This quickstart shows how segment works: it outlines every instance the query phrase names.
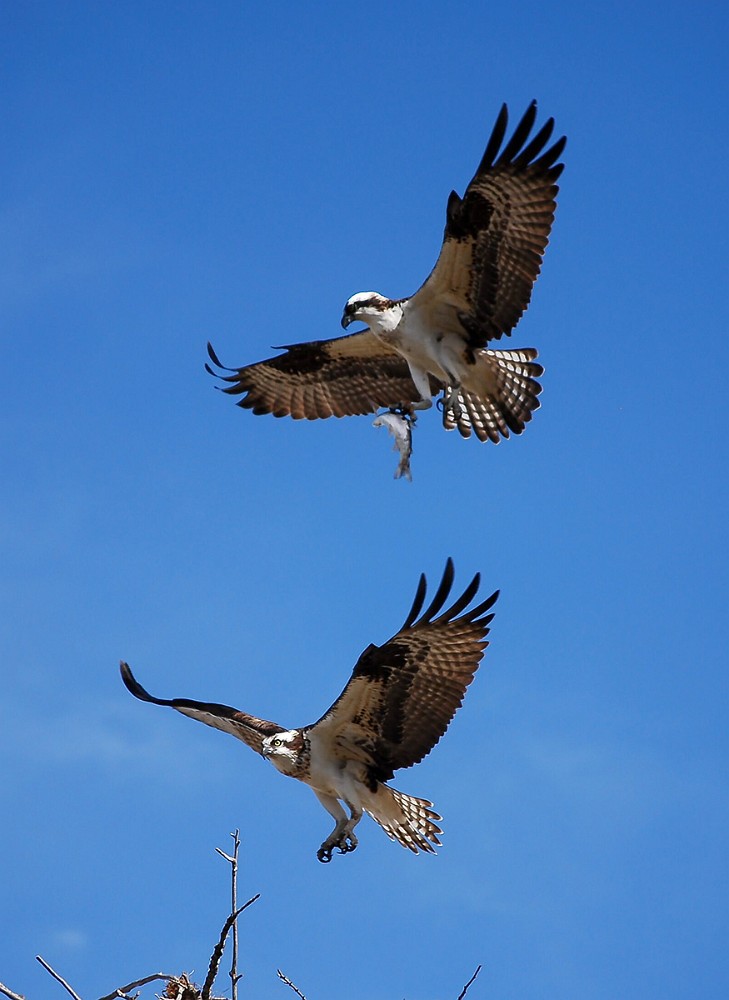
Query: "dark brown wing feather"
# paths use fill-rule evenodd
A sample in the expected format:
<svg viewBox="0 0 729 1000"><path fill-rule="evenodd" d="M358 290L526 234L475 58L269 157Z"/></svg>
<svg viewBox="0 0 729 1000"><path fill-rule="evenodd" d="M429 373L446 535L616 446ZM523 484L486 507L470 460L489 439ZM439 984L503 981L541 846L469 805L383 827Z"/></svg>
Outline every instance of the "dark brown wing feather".
<svg viewBox="0 0 729 1000"><path fill-rule="evenodd" d="M453 191L448 202L444 241L439 258L430 276L413 298L415 305L441 313L440 303L446 303L468 335L469 347L476 349L511 332L528 306L533 285L538 275L554 217L558 188L556 182L564 166L557 161L567 143L564 136L548 147L554 126L552 117L529 139L536 117L536 102L532 102L502 150L508 119L507 107L503 105L477 171L462 199Z"/></svg>
<svg viewBox="0 0 729 1000"><path fill-rule="evenodd" d="M184 699L164 700L150 695L139 683L134 676L128 664L122 661L120 667L123 682L132 695L143 701L173 708L185 715L238 738L258 753L262 751L262 741L266 736L285 731L281 726L247 714L225 705L214 703L205 703Z"/></svg>
<svg viewBox="0 0 729 1000"><path fill-rule="evenodd" d="M400 631L381 647L371 645L362 654L345 689L326 714L311 729L340 749L343 756L351 754L369 762L372 780L389 780L397 769L411 766L424 758L442 737L460 705L482 657L493 614L489 613L498 596L498 591L466 612L478 590L481 577L477 574L461 596L447 610L442 610L449 596L454 578L453 563L449 558L439 587L428 608L421 614L426 594L425 576L421 577L412 609Z"/></svg>
<svg viewBox="0 0 729 1000"><path fill-rule="evenodd" d="M213 364L227 375L206 366L207 370L229 384L222 391L231 395L241 395L238 405L259 414L271 413L276 417L291 416L295 419L311 419L372 413L382 408L418 400L420 396L413 383L405 360L395 351L378 340L368 329L352 335L333 339L285 346L286 353L258 363L235 369L223 368L210 344L207 349Z"/></svg>

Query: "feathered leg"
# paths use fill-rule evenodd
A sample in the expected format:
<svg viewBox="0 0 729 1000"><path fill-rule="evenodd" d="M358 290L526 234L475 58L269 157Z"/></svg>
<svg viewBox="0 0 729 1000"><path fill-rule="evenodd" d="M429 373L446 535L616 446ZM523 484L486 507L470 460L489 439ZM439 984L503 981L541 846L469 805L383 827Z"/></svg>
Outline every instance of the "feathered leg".
<svg viewBox="0 0 729 1000"><path fill-rule="evenodd" d="M362 812L350 806L352 816L348 817L337 799L314 790L318 799L323 806L335 819L335 827L331 834L322 844L317 853L317 859L323 863L328 863L331 859L333 850L337 849L342 854L348 853L356 849L358 842L353 833L353 829L361 818Z"/></svg>

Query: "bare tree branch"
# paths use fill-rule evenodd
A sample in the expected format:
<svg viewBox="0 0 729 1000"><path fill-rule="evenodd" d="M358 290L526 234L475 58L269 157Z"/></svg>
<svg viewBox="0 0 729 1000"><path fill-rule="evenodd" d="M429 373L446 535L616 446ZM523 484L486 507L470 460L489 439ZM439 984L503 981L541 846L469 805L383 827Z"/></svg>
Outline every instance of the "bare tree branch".
<svg viewBox="0 0 729 1000"><path fill-rule="evenodd" d="M238 857L240 842L239 831L237 828L231 835L234 842L234 849L232 857L216 847L216 851L231 864L231 912L235 912L237 908L237 889ZM231 969L229 973L232 985L232 1000L238 1000L238 983L242 976L237 973L238 949L238 926L236 917L233 923L232 948Z"/></svg>
<svg viewBox="0 0 729 1000"><path fill-rule="evenodd" d="M101 1000L138 1000L139 992L132 995L132 991L158 980L167 982L162 997L171 1000L220 1000L211 995L219 971L228 937L232 929L233 946L231 968L229 974L232 986L232 1000L238 1000L238 983L243 977L238 971L238 949L237 920L241 913L260 898L260 893L253 896L243 906L237 907L237 882L240 841L239 829L230 834L234 844L232 856L218 848L214 848L231 866L231 912L224 924L219 939L212 952L205 982L202 988L193 983L185 973L175 976L158 972L133 981L98 999ZM73 988L38 954L35 958L46 970L70 995L75 1000L82 1000ZM300 1000L306 1000L305 996L299 989L281 970L276 969L278 978L293 991ZM0 996L12 1000L27 1000L22 994L16 993L0 982ZM465 1000L466 994L482 970L480 963L456 1000Z"/></svg>
<svg viewBox="0 0 729 1000"><path fill-rule="evenodd" d="M0 993L1 993L10 1000L25 1000L24 996L16 993L11 990L2 983L0 981Z"/></svg>
<svg viewBox="0 0 729 1000"><path fill-rule="evenodd" d="M201 992L201 1000L210 1000L212 988L219 969L223 954L227 937L230 930L237 918L243 911L260 897L260 894L256 894L237 910L230 914L225 923L221 932L220 938L214 949L212 954L206 979Z"/></svg>
<svg viewBox="0 0 729 1000"><path fill-rule="evenodd" d="M471 979L467 982L459 996L456 1000L463 1000L469 988L475 980L479 974L481 970L482 966L478 965Z"/></svg>
<svg viewBox="0 0 729 1000"><path fill-rule="evenodd" d="M226 920L219 939L213 950L210 960L208 971L201 993L201 1000L209 1000L216 976L219 970L220 963L222 959L227 936L238 915L238 912L233 912Z"/></svg>
<svg viewBox="0 0 729 1000"><path fill-rule="evenodd" d="M176 977L160 973L156 973L132 982L118 988L112 993L98 999L101 1000L117 1000L117 998L128 998L130 991L154 981L158 980L169 981Z"/></svg>
<svg viewBox="0 0 729 1000"><path fill-rule="evenodd" d="M73 989L39 954L36 959L51 975L54 978L64 987L75 1000L82 1000Z"/></svg>
<svg viewBox="0 0 729 1000"><path fill-rule="evenodd" d="M297 988L291 980L286 977L280 969L277 969L277 974L280 979L296 993L298 997L302 1000L307 1000L303 993Z"/></svg>

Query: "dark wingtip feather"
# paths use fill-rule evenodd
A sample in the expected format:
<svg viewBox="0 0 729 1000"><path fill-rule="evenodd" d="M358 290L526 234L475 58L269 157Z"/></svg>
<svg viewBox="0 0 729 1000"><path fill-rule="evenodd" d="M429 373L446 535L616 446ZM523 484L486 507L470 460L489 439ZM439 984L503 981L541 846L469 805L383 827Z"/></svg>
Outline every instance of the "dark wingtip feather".
<svg viewBox="0 0 729 1000"><path fill-rule="evenodd" d="M427 588L427 583L425 574L421 573L417 590L411 609L404 623L401 628L402 631L411 627L421 610L423 605Z"/></svg>
<svg viewBox="0 0 729 1000"><path fill-rule="evenodd" d="M420 618L420 622L426 623L430 622L433 616L439 612L451 589L454 577L454 566L452 558L448 557L442 578L437 591L430 605Z"/></svg>
<svg viewBox="0 0 729 1000"><path fill-rule="evenodd" d="M211 342L207 341L207 351L208 355L213 362L216 366L222 368L224 367L219 360Z"/></svg>
<svg viewBox="0 0 729 1000"><path fill-rule="evenodd" d="M442 613L436 621L441 622L449 621L455 619L470 603L474 597L480 584L480 573L476 573L473 579L463 593L447 610Z"/></svg>
<svg viewBox="0 0 729 1000"><path fill-rule="evenodd" d="M498 159L497 164L510 163L519 151L527 139L536 119L537 110L536 101L532 101L516 127L512 135Z"/></svg>
<svg viewBox="0 0 729 1000"><path fill-rule="evenodd" d="M554 129L555 121L551 116L515 158L513 162L515 167L520 168L524 168L543 150L550 138Z"/></svg>
<svg viewBox="0 0 729 1000"><path fill-rule="evenodd" d="M131 694L140 700L156 704L165 704L167 703L150 695L139 683L134 676L129 665L124 661L120 661L120 671L123 682Z"/></svg>
<svg viewBox="0 0 729 1000"><path fill-rule="evenodd" d="M488 611L494 606L500 595L500 591L498 589L484 601L469 613L469 617L474 621L480 620L487 624L491 621L494 616L493 613L486 618L483 618L484 613Z"/></svg>
<svg viewBox="0 0 729 1000"><path fill-rule="evenodd" d="M494 125L479 167L477 173L488 170L493 165L494 161L505 135L508 123L508 109L506 103L503 103L496 121Z"/></svg>
<svg viewBox="0 0 729 1000"><path fill-rule="evenodd" d="M222 364L219 359L210 342L207 342L207 353L215 366L223 370L231 372L235 372L239 369L229 367ZM217 377L217 373L213 371L206 362L205 366L206 370Z"/></svg>
<svg viewBox="0 0 729 1000"><path fill-rule="evenodd" d="M477 572L461 595L447 610L440 612L452 588L454 577L454 564L452 558L448 556L442 579L430 605L424 613L418 618L424 603L427 585L425 574L421 574L417 591L411 610L400 631L407 629L416 624L433 624L454 620L462 614L477 594L481 581L481 574ZM501 591L497 590L486 599L467 613L468 619L472 621L483 620L486 625L494 615L485 620L481 617L494 605ZM438 618L433 617L441 612Z"/></svg>
<svg viewBox="0 0 729 1000"><path fill-rule="evenodd" d="M567 142L567 137L563 135L534 163L543 168L550 168L560 156L564 150ZM554 179L562 172L564 165L558 164L552 168L553 173L556 171L560 172L554 175Z"/></svg>

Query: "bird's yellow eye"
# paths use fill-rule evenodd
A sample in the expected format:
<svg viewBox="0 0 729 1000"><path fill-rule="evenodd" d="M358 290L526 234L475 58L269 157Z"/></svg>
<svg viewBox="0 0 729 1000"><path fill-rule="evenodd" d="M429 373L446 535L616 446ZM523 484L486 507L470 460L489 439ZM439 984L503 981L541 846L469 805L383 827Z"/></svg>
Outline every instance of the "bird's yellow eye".
<svg viewBox="0 0 729 1000"><path fill-rule="evenodd" d="M272 746L275 747L280 747L282 743L282 739L276 738L272 740Z"/></svg>

